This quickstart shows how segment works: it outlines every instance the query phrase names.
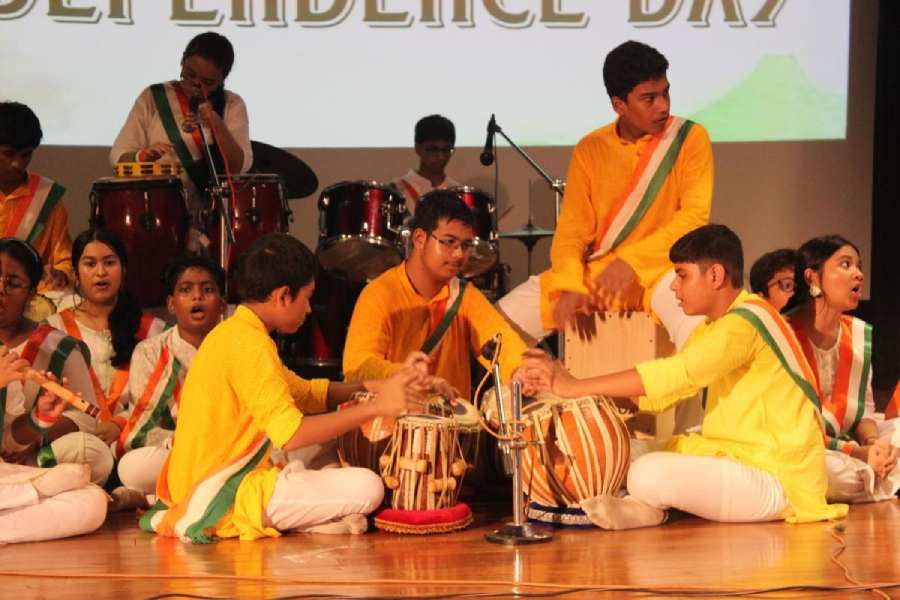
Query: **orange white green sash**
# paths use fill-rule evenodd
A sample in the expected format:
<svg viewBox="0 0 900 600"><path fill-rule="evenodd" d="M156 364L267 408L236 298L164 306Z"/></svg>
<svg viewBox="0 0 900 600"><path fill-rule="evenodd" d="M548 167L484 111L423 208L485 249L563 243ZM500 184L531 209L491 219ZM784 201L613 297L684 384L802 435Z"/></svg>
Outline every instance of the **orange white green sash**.
<svg viewBox="0 0 900 600"><path fill-rule="evenodd" d="M38 326L31 334L20 352L20 357L29 362L32 368L39 371L48 371L54 374L58 379L62 379L65 365L72 352L77 350L83 354L86 364L89 360L89 352L84 344L49 325L44 324ZM39 466L52 466L55 462L48 442L45 438L43 445L39 452ZM3 431L8 387L3 387L0 391L0 435ZM29 399L26 398L26 410L28 407ZM31 403L37 398L30 399Z"/></svg>
<svg viewBox="0 0 900 600"><path fill-rule="evenodd" d="M453 278L448 285L448 296L436 303L432 310L429 335L420 350L429 355L439 344L456 315L458 311L467 286L467 279Z"/></svg>
<svg viewBox="0 0 900 600"><path fill-rule="evenodd" d="M827 427L827 423L821 423L821 407L815 375L807 360L793 331L781 315L767 302L759 298L751 298L728 311L748 320L772 350L786 371L808 399L815 405L820 416L820 424Z"/></svg>
<svg viewBox="0 0 900 600"><path fill-rule="evenodd" d="M113 421L122 429L125 425L124 417L114 417L120 397L127 387L129 372L129 363L115 369L113 380L108 390L104 390L92 366L89 366L89 374L101 414L100 419L105 422ZM135 336L138 341L161 332L165 329L166 323L146 313L141 316L140 324ZM83 336L72 309L66 309L58 313L67 334L79 341L83 341Z"/></svg>
<svg viewBox="0 0 900 600"><path fill-rule="evenodd" d="M270 441L262 434L242 453L226 465L214 470L195 484L183 501L177 504L172 503L168 485L169 456L163 466L157 484L158 502L140 518L140 527L146 531L197 543L212 543L216 524L232 509L238 488L244 477L253 470L265 457L269 450Z"/></svg>
<svg viewBox="0 0 900 600"><path fill-rule="evenodd" d="M189 98L178 81L150 85L151 94L163 127L183 167L198 190L204 189L209 180L203 160L203 144L199 129L195 127L189 132L185 132L182 126L186 116L190 113Z"/></svg>
<svg viewBox="0 0 900 600"><path fill-rule="evenodd" d="M872 340L872 326L863 321L846 315L840 318L840 335L838 345L838 364L831 396L827 398L820 394L821 413L826 424L826 430L831 439L829 445L832 450L841 449L840 440L850 440L850 434L855 429L865 412L865 400L871 366ZM813 347L805 331L797 320L790 321L807 359L812 367L820 390L819 372Z"/></svg>
<svg viewBox="0 0 900 600"><path fill-rule="evenodd" d="M684 142L694 122L678 117L672 116L662 134L653 138L646 147L623 193L617 201L601 226L601 231L588 256L588 260L602 257L620 244L630 235L653 204L670 173L679 155Z"/></svg>
<svg viewBox="0 0 900 600"><path fill-rule="evenodd" d="M187 371L170 350L168 345L163 345L157 362L152 371L141 397L136 400L129 417L116 443L116 454L120 457L129 450L144 446L148 433L158 426L174 431L181 391Z"/></svg>
<svg viewBox="0 0 900 600"><path fill-rule="evenodd" d="M4 237L15 237L33 244L39 235L43 232L50 215L62 198L66 189L53 181L36 174L29 174L27 195L12 200L17 203L3 233Z"/></svg>

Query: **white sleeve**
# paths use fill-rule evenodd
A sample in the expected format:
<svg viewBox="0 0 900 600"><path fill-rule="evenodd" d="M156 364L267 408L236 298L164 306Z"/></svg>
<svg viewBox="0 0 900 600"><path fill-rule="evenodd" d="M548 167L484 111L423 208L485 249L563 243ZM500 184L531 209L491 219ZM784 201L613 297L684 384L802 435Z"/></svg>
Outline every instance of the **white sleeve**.
<svg viewBox="0 0 900 600"><path fill-rule="evenodd" d="M242 98L233 92L229 92L229 96L226 105L224 113L224 121L227 128L243 151L243 163L241 169L241 173L247 172L253 164L253 156L249 128L249 120L246 105Z"/></svg>
<svg viewBox="0 0 900 600"><path fill-rule="evenodd" d="M115 166L122 154L142 149L150 145L148 132L153 115L153 104L152 95L148 87L137 98L124 124L114 142L110 154L110 166Z"/></svg>
<svg viewBox="0 0 900 600"><path fill-rule="evenodd" d="M141 342L135 347L130 364L128 385L123 395L123 401L119 415L127 420L130 416L136 402L143 394L158 359L158 354L151 345Z"/></svg>

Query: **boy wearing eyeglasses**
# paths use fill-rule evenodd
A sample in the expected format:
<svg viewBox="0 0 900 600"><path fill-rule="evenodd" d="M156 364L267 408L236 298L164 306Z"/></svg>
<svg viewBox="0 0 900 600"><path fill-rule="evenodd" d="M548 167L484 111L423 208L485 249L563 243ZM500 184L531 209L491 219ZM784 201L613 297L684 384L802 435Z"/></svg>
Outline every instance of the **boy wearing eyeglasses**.
<svg viewBox="0 0 900 600"><path fill-rule="evenodd" d="M410 169L406 174L392 182L401 192L405 198L407 209L411 215L415 212L416 205L422 196L436 189L447 189L461 185L446 174L446 168L455 149L456 134L454 124L448 119L436 113L422 118L416 123L414 136L415 151L419 158L419 166L415 169Z"/></svg>
<svg viewBox="0 0 900 600"><path fill-rule="evenodd" d="M29 171L28 167L34 152L40 144L43 134L38 118L29 107L18 102L0 102L0 235L28 241L37 251L45 267L38 291L64 290L74 281L71 257L72 242L69 236L67 211L62 201L65 188L51 180Z"/></svg>
<svg viewBox="0 0 900 600"><path fill-rule="evenodd" d="M402 368L412 352L421 351L421 364L428 367L430 374L440 377L466 396L471 388L470 356L479 356L482 345L499 332L502 336L500 356L501 376L506 380L518 364L526 345L478 289L458 276L471 250L474 238L474 217L467 205L452 192L439 190L418 203L412 223L411 254L406 261L387 271L367 285L359 297L350 323L343 359L344 374L347 381L358 381L389 376Z"/></svg>
<svg viewBox="0 0 900 600"><path fill-rule="evenodd" d="M799 259L796 250L784 248L767 253L756 260L750 269L750 283L751 291L763 297L780 312L786 307L794 294L795 288L795 278Z"/></svg>

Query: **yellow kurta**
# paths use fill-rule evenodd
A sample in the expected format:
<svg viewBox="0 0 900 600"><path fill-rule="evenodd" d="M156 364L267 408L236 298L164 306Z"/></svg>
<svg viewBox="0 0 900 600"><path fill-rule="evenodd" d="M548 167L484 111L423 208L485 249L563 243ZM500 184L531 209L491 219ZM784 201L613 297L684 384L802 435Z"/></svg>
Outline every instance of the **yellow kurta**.
<svg viewBox="0 0 900 600"><path fill-rule="evenodd" d="M563 290L590 294L593 289L591 282L615 258L621 258L635 270L638 281L626 296L624 306L611 307L615 310L626 308L649 311L650 294L656 281L673 267L668 258L669 249L678 238L709 221L713 186L713 162L711 145L706 129L695 123L689 132L678 156L654 203L628 237L609 253L586 264L585 253L606 231L606 222L625 189L644 151L653 138L649 134L632 143L618 136L614 122L587 135L575 146L567 175L566 190L551 249L551 269L541 276L541 310L545 328L552 328L552 304Z"/></svg>
<svg viewBox="0 0 900 600"><path fill-rule="evenodd" d="M405 262L382 274L365 287L355 306L344 350L343 368L346 381L360 381L387 377L400 369L404 360L411 352L421 349L431 330L432 314L449 295L449 286L444 286L434 298L426 299L415 291L406 273ZM471 390L470 356L479 356L482 345L498 332L502 333L501 375L505 381L520 363L526 345L478 289L469 283L458 311L439 345L432 353L433 361L430 372L444 378L466 398Z"/></svg>
<svg viewBox="0 0 900 600"><path fill-rule="evenodd" d="M53 268L66 274L70 284L74 282L73 268L71 260L72 244L68 229L67 211L61 200L50 214L45 227L33 243L45 266L49 265ZM0 191L0 232L5 229L19 206L20 199L27 197L29 191L28 178L24 183L6 196ZM39 291L43 291L42 285Z"/></svg>
<svg viewBox="0 0 900 600"><path fill-rule="evenodd" d="M640 410L652 412L660 412L708 387L702 433L677 436L671 440L668 450L695 455L728 457L773 474L781 482L790 505L789 522L804 522L845 517L849 508L842 504L826 505L827 479L822 435L813 406L782 365L770 347L747 320L735 314L727 314L720 319L702 324L695 329L683 350L672 357L643 363L637 366L647 396L640 398ZM730 309L755 296L742 291Z"/></svg>
<svg viewBox="0 0 900 600"><path fill-rule="evenodd" d="M301 426L303 413L323 412L326 408L327 380L302 380L282 365L274 343L260 319L242 304L230 318L221 323L207 335L192 362L182 393L172 451L167 466L159 476L167 482L169 495L167 504L172 513L184 509L178 505L188 499L195 484L245 452L262 433L277 447L282 448ZM279 535L275 529L264 527L264 508L271 497L279 470L270 463L268 453L265 458L241 480L232 509L214 526L214 533L219 537L239 537L244 540Z"/></svg>

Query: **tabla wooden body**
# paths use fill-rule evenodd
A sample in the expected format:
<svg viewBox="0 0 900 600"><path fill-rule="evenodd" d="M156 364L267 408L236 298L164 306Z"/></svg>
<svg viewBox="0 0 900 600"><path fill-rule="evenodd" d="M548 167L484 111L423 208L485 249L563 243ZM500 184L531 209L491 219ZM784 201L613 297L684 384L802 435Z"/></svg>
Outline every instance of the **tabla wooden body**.
<svg viewBox="0 0 900 600"><path fill-rule="evenodd" d="M629 464L630 446L628 430L610 401L601 397L582 397L584 398L537 402L523 408L524 437L530 442L522 454L523 464L522 472L523 488L533 501L546 506L577 507L580 501L597 496L615 493L622 486Z"/></svg>
<svg viewBox="0 0 900 600"><path fill-rule="evenodd" d="M391 490L391 506L396 509L421 511L447 508L456 504L461 483L466 471L466 464L462 457L458 439L458 427L452 419L430 415L416 415L399 418L388 447L380 460L381 473L387 488Z"/></svg>
<svg viewBox="0 0 900 600"><path fill-rule="evenodd" d="M379 459L386 449L395 427L396 419L379 417L372 420L339 436L337 440L337 448L339 460L343 466L365 467L381 474ZM342 405L339 409L361 403L372 401L376 395L365 393L358 393L353 395L348 402Z"/></svg>
<svg viewBox="0 0 900 600"><path fill-rule="evenodd" d="M116 234L123 242L133 274L125 279L126 289L145 306L159 306L165 302L166 292L162 278L168 263L185 253L189 221L182 181L174 176L103 178L94 181L91 192L91 227L103 226Z"/></svg>

